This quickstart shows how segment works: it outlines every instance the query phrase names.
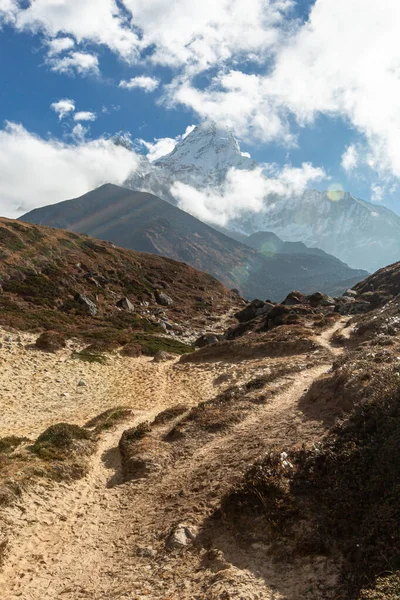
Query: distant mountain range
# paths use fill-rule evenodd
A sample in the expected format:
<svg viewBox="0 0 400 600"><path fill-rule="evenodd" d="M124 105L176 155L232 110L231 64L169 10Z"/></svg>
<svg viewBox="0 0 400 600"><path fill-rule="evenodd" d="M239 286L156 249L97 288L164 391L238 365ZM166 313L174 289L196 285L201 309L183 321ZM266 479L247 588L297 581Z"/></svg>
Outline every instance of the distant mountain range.
<svg viewBox="0 0 400 600"><path fill-rule="evenodd" d="M309 189L302 194L289 197L269 196L265 198L265 210L256 213L249 211L225 225L229 232L251 234L261 231L273 232L285 241L292 242L300 241L308 246L317 247L339 258L351 266L372 271L400 259L400 217L388 209L356 198L349 193L332 194ZM143 157L138 168L125 183L125 187L135 190L148 191L173 204L179 204L170 188L177 181L191 185L197 189L216 188L222 184L231 168L250 171L259 166L249 156L241 152L239 145L232 132L218 127L215 123L206 122L195 128L186 138L179 142L171 153L152 164Z"/></svg>
<svg viewBox="0 0 400 600"><path fill-rule="evenodd" d="M225 235L174 206L149 193L137 192L113 185L107 184L79 198L36 209L23 216L20 220L86 234L132 249L161 255L187 263L214 276L230 288L237 288L245 297L278 300L282 300L291 290L296 289L308 293L318 290L335 295L341 293L348 287L365 278L367 272L352 269L338 259L319 250L306 248L303 244L287 244L272 234L264 233L250 236L248 246Z"/></svg>

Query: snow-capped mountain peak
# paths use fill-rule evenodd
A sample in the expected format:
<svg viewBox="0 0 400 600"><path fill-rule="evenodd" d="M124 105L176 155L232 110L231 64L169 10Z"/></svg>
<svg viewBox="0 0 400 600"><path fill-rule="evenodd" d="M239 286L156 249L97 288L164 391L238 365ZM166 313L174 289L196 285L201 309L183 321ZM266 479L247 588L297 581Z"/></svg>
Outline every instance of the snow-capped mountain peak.
<svg viewBox="0 0 400 600"><path fill-rule="evenodd" d="M171 153L160 159L154 165L173 175L176 180L204 187L208 185L218 185L223 182L229 169L233 168L243 170L253 170L258 165L249 156L241 152L239 144L232 131L219 127L215 122L207 121L198 126L179 142Z"/></svg>

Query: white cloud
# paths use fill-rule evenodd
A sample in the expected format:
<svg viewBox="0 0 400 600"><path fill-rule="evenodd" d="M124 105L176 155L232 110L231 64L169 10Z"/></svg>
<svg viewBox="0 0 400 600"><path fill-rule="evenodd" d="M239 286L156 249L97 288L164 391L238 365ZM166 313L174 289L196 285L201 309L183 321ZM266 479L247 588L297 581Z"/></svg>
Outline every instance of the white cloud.
<svg viewBox="0 0 400 600"><path fill-rule="evenodd" d="M77 142L83 142L85 137L89 130L89 128L85 127L80 123L79 123L73 127L70 136Z"/></svg>
<svg viewBox="0 0 400 600"><path fill-rule="evenodd" d="M147 152L147 158L150 162L154 162L170 153L174 148L177 142L174 138L155 138L154 142L148 142L143 139L139 139L135 141L140 144L146 148Z"/></svg>
<svg viewBox="0 0 400 600"><path fill-rule="evenodd" d="M297 141L291 132L287 118L287 109L272 96L267 93L266 79L261 76L232 70L215 77L210 87L205 90L196 89L188 80L182 80L178 78L167 88L167 102L170 107L178 103L192 109L204 119L218 122L221 126L225 126L232 129L239 138L247 140L256 139L266 142L277 141L288 146L293 146Z"/></svg>
<svg viewBox="0 0 400 600"><path fill-rule="evenodd" d="M97 56L93 54L82 52L71 52L66 56L49 58L48 63L52 71L72 75L76 73L80 75L99 75L99 65Z"/></svg>
<svg viewBox="0 0 400 600"><path fill-rule="evenodd" d="M134 89L141 89L147 93L155 91L160 85L160 80L156 78L148 76L140 76L129 79L131 80L121 80L118 87L124 88L129 90Z"/></svg>
<svg viewBox="0 0 400 600"><path fill-rule="evenodd" d="M376 183L371 185L371 197L372 201L377 202L377 203L382 202L385 190L385 186Z"/></svg>
<svg viewBox="0 0 400 600"><path fill-rule="evenodd" d="M111 140L101 139L77 142L68 144L54 139L47 140L29 133L21 124L7 123L5 128L0 131L0 171L2 175L0 179L0 214L10 217L14 217L33 208L53 203L83 194L92 189L107 182L118 184L122 184L132 170L136 169L137 161L136 154L122 146L115 145Z"/></svg>
<svg viewBox="0 0 400 600"><path fill-rule="evenodd" d="M51 104L51 108L55 111L59 118L61 120L75 110L75 104L74 100L65 98Z"/></svg>
<svg viewBox="0 0 400 600"><path fill-rule="evenodd" d="M292 0L218 0L205 0L201 2L190 0L154 0L150 3L146 0L125 0L125 4L132 14L132 20L143 32L143 45L149 47L153 45L155 49L150 59L155 63L177 67L190 68L192 72L199 72L228 61L235 57L246 55L265 53L277 42L280 36L279 26L283 24L284 16L295 4Z"/></svg>
<svg viewBox="0 0 400 600"><path fill-rule="evenodd" d="M70 50L74 47L75 43L73 39L69 37L59 37L61 38L56 38L47 42L48 47L48 51L47 53L49 57L52 57L68 50Z"/></svg>
<svg viewBox="0 0 400 600"><path fill-rule="evenodd" d="M147 151L147 158L150 162L154 162L172 152L176 145L178 143L187 137L191 131L195 129L196 125L189 125L185 131L183 135L179 135L175 138L155 138L153 142L149 142L143 139L139 139L135 140L136 143L145 147Z"/></svg>
<svg viewBox="0 0 400 600"><path fill-rule="evenodd" d="M351 144L346 149L342 156L341 165L346 172L350 172L357 168L359 164L359 154L355 145Z"/></svg>
<svg viewBox="0 0 400 600"><path fill-rule="evenodd" d="M281 169L275 165L263 165L268 174L266 177L261 167L248 171L230 169L222 186L218 188L208 188L201 190L180 182L175 182L171 188L171 192L177 200L180 208L204 221L224 226L231 220L235 219L243 213L261 213L268 209L268 196L272 195L282 197L301 195L308 183L324 179L326 175L323 169L314 167L308 163L303 163L302 168L294 168L288 165Z"/></svg>
<svg viewBox="0 0 400 600"><path fill-rule="evenodd" d="M55 37L59 34L66 34L72 36L79 43L88 42L105 45L125 59L130 60L137 56L138 37L122 14L114 0L35 0L26 8L19 8L16 18L16 27L21 30L27 30L33 32L42 32L51 37Z"/></svg>
<svg viewBox="0 0 400 600"><path fill-rule="evenodd" d="M139 62L142 58L155 64L164 65L188 71L192 74L242 58L258 64L264 62L267 55L282 37L291 24L284 19L295 4L295 0L207 0L200 2L189 0L124 0L120 2L113 0L34 0L24 7L12 0L0 0L5 6L4 13L18 30L44 34L48 38L64 35L74 39L79 44L91 43L104 45L130 63Z"/></svg>
<svg viewBox="0 0 400 600"><path fill-rule="evenodd" d="M19 9L16 0L0 0L0 30L2 25L2 21L8 24L15 24L15 16Z"/></svg>
<svg viewBox="0 0 400 600"><path fill-rule="evenodd" d="M74 121L78 122L81 121L95 121L97 117L95 113L88 111L79 111L74 114Z"/></svg>

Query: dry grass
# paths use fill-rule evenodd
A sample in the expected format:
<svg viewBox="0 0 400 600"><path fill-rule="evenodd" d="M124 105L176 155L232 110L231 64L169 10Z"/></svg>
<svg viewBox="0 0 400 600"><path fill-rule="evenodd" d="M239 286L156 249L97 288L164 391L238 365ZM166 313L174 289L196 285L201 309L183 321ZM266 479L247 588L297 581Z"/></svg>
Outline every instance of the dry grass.
<svg viewBox="0 0 400 600"><path fill-rule="evenodd" d="M113 428L117 424L122 422L128 418L132 416L132 409L123 406L109 409L100 414L89 421L85 424L85 428L94 429L95 433L99 433L102 431L107 430Z"/></svg>
<svg viewBox="0 0 400 600"><path fill-rule="evenodd" d="M224 341L201 349L190 355L182 357L180 363L194 363L224 361L235 362L243 360L248 360L256 358L292 356L311 352L318 348L314 340L312 330L301 326L287 326L283 325L272 330L267 333L254 334L238 338L234 340Z"/></svg>
<svg viewBox="0 0 400 600"><path fill-rule="evenodd" d="M359 600L378 598L383 600L397 598L398 578L378 583L377 590L360 592L363 587L371 587L378 576L387 570L396 571L400 566L400 380L398 364L376 362L377 355L361 349L348 354L336 363L332 373L315 386L314 393L331 395L331 405L328 412L331 416L333 403L346 407L350 413L346 421L332 428L325 441L311 448L287 450L287 456L279 448L251 467L242 481L223 500L222 513L230 526L246 538L256 535L263 538L267 545L273 542L271 551L282 560L307 555L330 555L338 551L343 558L342 585L337 591L336 599Z"/></svg>

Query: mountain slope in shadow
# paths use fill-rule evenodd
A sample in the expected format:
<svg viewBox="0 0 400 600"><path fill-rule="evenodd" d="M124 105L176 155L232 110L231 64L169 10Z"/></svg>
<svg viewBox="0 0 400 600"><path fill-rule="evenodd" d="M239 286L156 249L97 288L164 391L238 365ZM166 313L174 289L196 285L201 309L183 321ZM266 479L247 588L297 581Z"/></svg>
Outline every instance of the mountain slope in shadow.
<svg viewBox="0 0 400 600"><path fill-rule="evenodd" d="M246 297L259 297L280 300L294 288L308 293L318 289L327 293L340 293L366 276L366 272L352 269L331 255L262 253L223 234L174 206L149 193L132 191L109 183L78 198L33 210L19 219L24 221L87 234L132 249L166 256L189 264L216 277L229 288L236 288Z"/></svg>

